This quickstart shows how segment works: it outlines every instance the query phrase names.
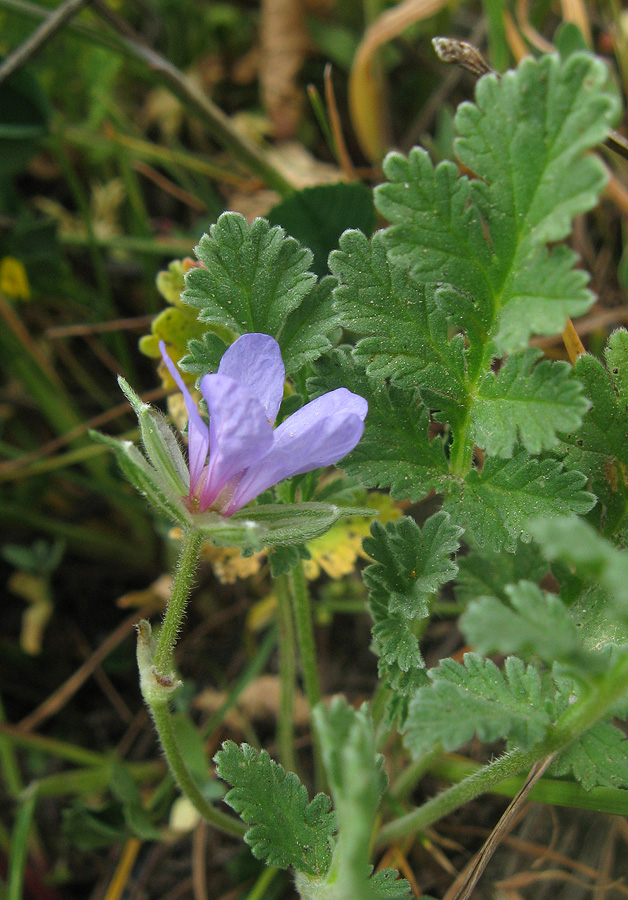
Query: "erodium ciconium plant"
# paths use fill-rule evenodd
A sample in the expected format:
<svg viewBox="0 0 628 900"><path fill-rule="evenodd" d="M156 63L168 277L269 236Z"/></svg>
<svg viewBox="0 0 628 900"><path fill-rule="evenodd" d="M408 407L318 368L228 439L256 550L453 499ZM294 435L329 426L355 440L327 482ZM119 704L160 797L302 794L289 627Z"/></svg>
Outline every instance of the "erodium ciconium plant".
<svg viewBox="0 0 628 900"><path fill-rule="evenodd" d="M178 345L200 380L210 419L207 425L164 348L163 359L184 394L188 415L189 463L165 420L120 382L139 418L145 456L132 443L107 439L128 476L163 516L181 526L183 541L172 594L156 644L147 623L141 624L138 656L142 688L176 781L209 823L244 839L269 866L293 869L301 900L402 900L410 886L385 870L372 875L372 850L418 833L482 794L533 772L539 798L623 815L628 807L628 742L613 721L626 719L628 684L628 330L611 334L603 362L574 343L568 318L582 315L595 301L575 253L566 243L573 219L594 209L608 175L594 152L620 117L620 105L605 62L572 52L523 62L517 71L481 78L473 101L462 104L455 115L455 158L435 164L422 148L388 155L382 166L387 181L374 190L375 207L388 224L370 238L358 229L345 232L327 261L333 277L314 278L311 253L274 225L225 212L200 241L180 299L209 330ZM205 539L250 551L269 547L277 608L280 696L275 760L264 750L227 741L214 758L216 774L231 786L224 799L240 821L209 804L184 764L169 714L168 695L177 682L171 658L201 545ZM410 514L372 526L363 548L372 561L362 575L373 624L371 647L378 658L379 686L371 706L358 711L342 700L321 704L310 608L300 553L310 539L356 511L327 502L297 502L352 495L355 484L386 491L407 510L426 499L431 513L420 525ZM312 711L315 782L330 791L309 797L297 774L291 698L299 672ZM459 628L472 652L427 668L420 644L431 614L457 615ZM360 440L342 465L348 478L335 494L304 479L271 492L278 481L342 459ZM284 389L284 367L300 394L316 398L273 429ZM414 787L426 768L452 785L415 808L408 808ZM416 763L401 770L381 811L388 784L377 747L394 747L394 761L404 758L400 741ZM571 361L546 359L529 339L564 331ZM486 749L487 765L455 756L470 741L506 743L506 753ZM223 332L242 335L225 351ZM354 345L335 345L341 328Z"/></svg>

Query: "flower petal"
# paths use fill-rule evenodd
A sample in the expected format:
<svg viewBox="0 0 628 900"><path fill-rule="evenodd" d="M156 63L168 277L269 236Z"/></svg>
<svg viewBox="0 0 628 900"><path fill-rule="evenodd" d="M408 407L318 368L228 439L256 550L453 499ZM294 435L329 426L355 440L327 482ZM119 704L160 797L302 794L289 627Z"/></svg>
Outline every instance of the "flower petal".
<svg viewBox="0 0 628 900"><path fill-rule="evenodd" d="M273 445L267 455L249 468L244 474L225 513L231 514L268 488L287 477L296 475L337 462L354 448L362 436L368 406L367 401L343 387L324 395L309 403L287 419L275 430Z"/></svg>
<svg viewBox="0 0 628 900"><path fill-rule="evenodd" d="M227 376L249 389L250 394L259 401L266 411L267 418L271 423L275 421L283 395L285 376L285 369L278 344L270 335L258 333L249 333L241 336L226 350L219 365L218 374Z"/></svg>
<svg viewBox="0 0 628 900"><path fill-rule="evenodd" d="M183 395L189 421L188 428L188 453L190 476L190 496L194 495L197 487L202 476L209 448L209 429L203 420L191 395L176 366L169 356L164 342L160 340L159 345L164 363L174 380Z"/></svg>
<svg viewBox="0 0 628 900"><path fill-rule="evenodd" d="M206 480L199 499L199 510L203 511L209 507L229 480L265 456L273 444L273 431L264 408L257 398L253 396L249 388L222 374L211 374L203 377L200 386L208 407L210 418L209 432L210 458Z"/></svg>

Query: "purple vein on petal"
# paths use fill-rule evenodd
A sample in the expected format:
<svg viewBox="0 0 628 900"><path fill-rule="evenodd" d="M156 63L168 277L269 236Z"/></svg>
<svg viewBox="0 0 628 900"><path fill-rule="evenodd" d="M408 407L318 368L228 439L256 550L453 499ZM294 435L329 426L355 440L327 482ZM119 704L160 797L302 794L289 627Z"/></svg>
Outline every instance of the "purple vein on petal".
<svg viewBox="0 0 628 900"><path fill-rule="evenodd" d="M247 333L238 338L225 352L219 365L218 374L228 376L249 390L250 394L257 398L266 411L267 418L271 423L275 421L283 395L285 376L285 368L278 343L270 335L259 333Z"/></svg>
<svg viewBox="0 0 628 900"><path fill-rule="evenodd" d="M265 456L273 444L273 431L264 408L248 387L221 373L202 377L200 386L208 407L210 418L209 436L210 450L210 459L206 481L201 492L199 506L202 511L211 505L228 481Z"/></svg>
<svg viewBox="0 0 628 900"><path fill-rule="evenodd" d="M159 347L165 364L183 396L189 421L188 428L188 452L190 476L190 496L194 494L202 476L209 448L209 429L203 420L191 395L176 366L169 356L164 341L159 341Z"/></svg>

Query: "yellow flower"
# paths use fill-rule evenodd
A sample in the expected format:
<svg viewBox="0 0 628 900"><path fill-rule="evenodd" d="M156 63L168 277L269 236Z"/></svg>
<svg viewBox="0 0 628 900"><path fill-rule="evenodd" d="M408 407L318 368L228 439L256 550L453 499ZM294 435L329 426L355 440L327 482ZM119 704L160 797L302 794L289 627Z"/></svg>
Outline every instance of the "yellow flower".
<svg viewBox="0 0 628 900"><path fill-rule="evenodd" d="M372 516L341 520L326 533L308 542L307 547L311 555L310 559L304 561L305 576L310 580L318 578L322 570L332 578L337 579L349 574L354 570L359 557L369 559L362 549L362 538L369 535ZM379 511L378 521L384 524L389 521L394 521L402 514L401 510L388 495L372 491L367 497L367 505Z"/></svg>
<svg viewBox="0 0 628 900"><path fill-rule="evenodd" d="M0 260L0 292L11 299L26 300L30 300L30 287L25 267L21 261L12 257L7 256Z"/></svg>

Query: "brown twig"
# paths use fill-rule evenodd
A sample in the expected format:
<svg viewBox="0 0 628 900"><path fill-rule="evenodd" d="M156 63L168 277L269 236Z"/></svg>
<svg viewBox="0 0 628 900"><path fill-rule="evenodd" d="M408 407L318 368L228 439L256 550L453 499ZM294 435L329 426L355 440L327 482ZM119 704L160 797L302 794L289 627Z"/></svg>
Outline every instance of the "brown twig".
<svg viewBox="0 0 628 900"><path fill-rule="evenodd" d="M193 832L192 841L192 884L194 900L208 900L207 873L207 849L208 827L207 823L201 819L196 826Z"/></svg>
<svg viewBox="0 0 628 900"><path fill-rule="evenodd" d="M207 205L187 191L172 181L153 167L141 160L138 160L133 163L134 170L138 172L151 181L166 193L193 209L197 212L202 213L207 211Z"/></svg>
<svg viewBox="0 0 628 900"><path fill-rule="evenodd" d="M117 319L111 321L48 327L44 332L44 337L48 340L54 340L69 337L90 335L112 331L133 330L143 329L150 325L155 317L153 313L142 316Z"/></svg>
<svg viewBox="0 0 628 900"><path fill-rule="evenodd" d="M50 456L68 444L87 433L91 429L96 428L116 419L121 415L129 411L129 403L123 402L79 425L67 432L42 445L32 452L10 460L0 463L0 481L7 479L23 469L39 460ZM166 391L162 388L156 388L140 396L143 401L148 402L161 399L166 396Z"/></svg>
<svg viewBox="0 0 628 900"><path fill-rule="evenodd" d="M83 685L107 656L130 634L139 620L145 618L153 612L152 607L145 607L122 621L80 667L56 690L41 704L18 724L18 728L23 732L28 732L36 728L49 718L57 713Z"/></svg>

